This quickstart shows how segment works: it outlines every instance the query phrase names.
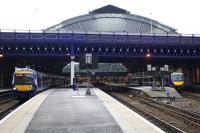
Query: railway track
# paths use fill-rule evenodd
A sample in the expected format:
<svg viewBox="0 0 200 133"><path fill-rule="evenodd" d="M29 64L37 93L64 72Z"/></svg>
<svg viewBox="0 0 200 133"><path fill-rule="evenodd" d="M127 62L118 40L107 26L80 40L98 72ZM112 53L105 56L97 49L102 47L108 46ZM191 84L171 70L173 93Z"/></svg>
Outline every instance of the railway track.
<svg viewBox="0 0 200 133"><path fill-rule="evenodd" d="M195 95L188 92L182 92L182 95L188 98L198 101L200 101L200 95Z"/></svg>
<svg viewBox="0 0 200 133"><path fill-rule="evenodd" d="M11 90L9 91L5 91L0 93L0 119L4 118L8 113L9 115L9 113L20 105L19 101L16 100L14 95L12 91Z"/></svg>
<svg viewBox="0 0 200 133"><path fill-rule="evenodd" d="M146 98L136 97L129 93L111 93L111 96L115 97L117 99L131 108L135 111L142 115L147 117L150 121L152 121L163 129L164 131L169 132L185 132L194 133L199 132L200 128L199 122L200 122L198 117L197 119L196 116L200 117L196 114L187 110L182 111L176 108L172 108L171 106L166 105L166 106L162 104Z"/></svg>
<svg viewBox="0 0 200 133"><path fill-rule="evenodd" d="M157 102L149 98L138 96L136 97L140 97L139 98L144 100L144 103L148 104L151 104L153 106L163 106L162 109L165 110L166 110L176 113L178 112L180 116L181 115L186 118L191 120L192 121L196 122L196 123L200 124L200 113L192 110L179 108L179 107L172 106L168 104L160 103L162 102ZM141 99L140 101L142 102ZM148 102L149 100L149 103Z"/></svg>

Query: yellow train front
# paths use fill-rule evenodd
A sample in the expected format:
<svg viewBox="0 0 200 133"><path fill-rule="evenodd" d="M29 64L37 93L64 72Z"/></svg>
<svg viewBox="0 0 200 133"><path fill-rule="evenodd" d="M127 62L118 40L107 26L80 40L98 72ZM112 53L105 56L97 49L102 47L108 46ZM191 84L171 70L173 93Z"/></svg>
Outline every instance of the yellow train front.
<svg viewBox="0 0 200 133"><path fill-rule="evenodd" d="M184 84L184 77L183 73L179 72L175 72L171 73L171 82L173 87L178 88L183 86Z"/></svg>
<svg viewBox="0 0 200 133"><path fill-rule="evenodd" d="M13 75L13 79L12 83L14 92L17 98L18 99L20 100L29 98L34 95L38 87L37 82L37 75L35 71L31 69L25 68L20 69L16 70L14 74Z"/></svg>

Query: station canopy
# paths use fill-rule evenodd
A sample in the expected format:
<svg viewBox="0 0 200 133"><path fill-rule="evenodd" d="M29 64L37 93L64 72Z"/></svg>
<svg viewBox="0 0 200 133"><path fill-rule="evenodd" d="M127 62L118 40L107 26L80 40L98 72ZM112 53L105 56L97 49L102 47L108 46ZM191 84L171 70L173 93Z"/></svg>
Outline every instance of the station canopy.
<svg viewBox="0 0 200 133"><path fill-rule="evenodd" d="M140 33L146 34L151 33L155 33L160 34L158 33L164 34L168 33L169 34L177 34L176 29L173 28L163 24L159 22L146 17L141 16L133 14L132 14L128 11L112 5L108 5L89 12L88 14L82 15L65 20L60 23L46 29L45 32L73 32L71 31L78 32L119 32Z"/></svg>
<svg viewBox="0 0 200 133"><path fill-rule="evenodd" d="M100 75L102 74L106 75L104 74L119 74L128 73L128 70L123 64L119 63L99 63L98 65L98 69L94 69L91 71L95 72L95 73ZM84 74L88 72L85 70L79 69L79 63L76 63L75 66L75 73L78 74ZM70 73L70 64L67 65L67 66L63 68L63 73Z"/></svg>

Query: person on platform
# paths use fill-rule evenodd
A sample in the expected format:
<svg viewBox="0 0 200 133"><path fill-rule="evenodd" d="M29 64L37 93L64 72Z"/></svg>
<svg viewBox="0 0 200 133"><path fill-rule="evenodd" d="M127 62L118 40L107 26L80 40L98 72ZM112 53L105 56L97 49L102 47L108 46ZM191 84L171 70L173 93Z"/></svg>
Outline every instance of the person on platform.
<svg viewBox="0 0 200 133"><path fill-rule="evenodd" d="M76 80L77 79L73 78L73 91L78 91L77 82L76 84Z"/></svg>

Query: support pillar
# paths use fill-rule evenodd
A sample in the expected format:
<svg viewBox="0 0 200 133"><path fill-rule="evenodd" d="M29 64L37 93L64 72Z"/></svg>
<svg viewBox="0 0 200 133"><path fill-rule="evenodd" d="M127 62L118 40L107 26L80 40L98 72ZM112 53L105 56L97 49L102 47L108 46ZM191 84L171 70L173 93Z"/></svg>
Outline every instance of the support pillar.
<svg viewBox="0 0 200 133"><path fill-rule="evenodd" d="M87 68L87 88L86 95L91 95L90 86L90 79L89 70Z"/></svg>
<svg viewBox="0 0 200 133"><path fill-rule="evenodd" d="M3 70L0 70L0 89L3 89L3 78L4 78L3 74Z"/></svg>
<svg viewBox="0 0 200 133"><path fill-rule="evenodd" d="M71 79L70 82L71 80L70 84L72 88L73 84L73 81L75 73L75 69L74 62L75 56L71 56L70 59L71 57L71 66L70 64L71 68L71 77L70 75Z"/></svg>

